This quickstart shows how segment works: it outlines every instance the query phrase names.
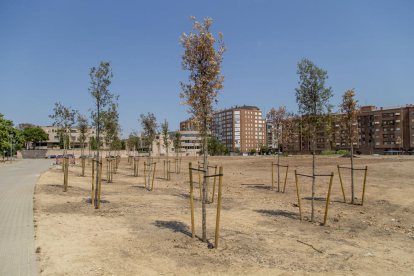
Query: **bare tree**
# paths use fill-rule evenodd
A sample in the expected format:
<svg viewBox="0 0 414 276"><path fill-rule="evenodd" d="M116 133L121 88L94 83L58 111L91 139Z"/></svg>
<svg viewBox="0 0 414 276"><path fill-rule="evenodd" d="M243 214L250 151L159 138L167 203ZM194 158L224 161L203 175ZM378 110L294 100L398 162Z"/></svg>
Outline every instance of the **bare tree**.
<svg viewBox="0 0 414 276"><path fill-rule="evenodd" d="M97 149L97 160L100 161L100 136L102 131L105 131L105 121L106 111L103 109L108 105L113 104L113 98L117 99L118 97L110 93L108 88L111 83L111 79L113 76L112 69L110 69L110 62L101 62L98 68L93 67L89 73L91 80L90 84L92 84L88 90L94 100L94 108L91 109L91 113L92 125L96 129ZM98 199L99 179L99 166L96 166L96 173L95 198ZM98 202L99 201L95 200L95 208L98 209Z"/></svg>
<svg viewBox="0 0 414 276"><path fill-rule="evenodd" d="M217 42L219 47L217 51L214 47L216 40L210 31L212 19L208 17L201 23L197 22L194 17L190 17L193 24L194 33L190 32L189 37L184 33L180 39L180 43L186 51L181 55L182 59L181 65L183 70L190 70L189 84L180 83L183 93L180 94L180 98L186 98L182 104L190 106L188 112L192 114L194 120L200 129L200 133L204 140L203 174L206 176L208 161L207 139L208 125L208 121L212 118L213 108L213 102L219 102L216 98L219 91L223 89L224 76L220 76L221 64L223 60L223 55L226 50L223 39L222 33L219 33L220 38ZM202 238L203 242L206 242L206 209L208 190L207 178L204 176L203 187L202 212L203 219L202 226L203 231Z"/></svg>
<svg viewBox="0 0 414 276"><path fill-rule="evenodd" d="M300 79L298 83L300 87L295 89L296 93L296 101L299 107L299 112L302 116L301 120L302 132L311 139L312 143L311 149L312 149L313 159L312 170L314 176L315 174L316 142L317 128L322 126L323 116L332 109L332 105L329 104L329 99L333 96L331 87L325 89L325 81L328 77L327 72L319 68L312 62L304 58L298 64L298 68L297 73ZM311 221L314 221L314 209L315 187L315 177L313 177L312 184L312 210Z"/></svg>
<svg viewBox="0 0 414 276"><path fill-rule="evenodd" d="M358 129L357 116L359 113L359 106L357 105L358 101L354 99L355 94L353 89L345 92L342 98L342 103L339 105L341 113L341 117L342 128L349 133L345 137L351 149L351 182L352 198L351 203L354 204L354 181L353 158L353 145L356 140L357 142Z"/></svg>
<svg viewBox="0 0 414 276"><path fill-rule="evenodd" d="M149 151L148 158L148 190L151 190L150 180L151 178L151 160L152 144L155 139L156 135L157 126L156 122L156 118L153 113L148 112L148 115L146 116L143 114L139 115L141 119L137 119L141 122L141 124L144 130L144 138L143 138L145 143L148 148L148 153Z"/></svg>
<svg viewBox="0 0 414 276"><path fill-rule="evenodd" d="M293 140L292 135L294 134L294 130L293 121L288 117L291 117L292 113L288 112L286 106L280 106L277 110L273 108L270 111L266 116L272 126L271 132L272 138L272 148L277 147L278 159L278 193L280 190L280 171L279 167L280 161L280 147L284 147L288 143L289 143Z"/></svg>

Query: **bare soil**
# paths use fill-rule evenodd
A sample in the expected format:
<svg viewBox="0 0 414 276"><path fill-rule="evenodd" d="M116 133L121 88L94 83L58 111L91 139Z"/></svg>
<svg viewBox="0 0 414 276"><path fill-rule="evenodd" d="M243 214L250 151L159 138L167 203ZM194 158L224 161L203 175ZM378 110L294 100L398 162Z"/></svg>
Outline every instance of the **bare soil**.
<svg viewBox="0 0 414 276"><path fill-rule="evenodd" d="M274 191L271 190L271 162L277 162L277 157L209 157L210 166L223 166L224 171L219 246L213 249L217 207L217 187L215 201L207 206L208 233L208 243L201 242L201 206L198 182L198 173L194 171L195 195L196 240L192 240L191 233L188 162L192 162L194 168L202 158L182 157L181 174L172 174L172 181L163 180L163 159L157 161L156 176L153 192L144 188L143 166L144 158L140 159L139 176L135 177L126 159L122 159L120 166L113 183L105 183L106 170L102 176L101 210L95 210L91 203L91 167L87 165L85 177L81 177L81 168L79 164L70 167L68 192L62 192L63 173L59 165L43 174L36 185L34 202L38 266L44 275L292 275L414 275L414 182L414 156L374 157L363 156L354 160L356 168L369 167L364 206L360 206L363 186L364 171L355 171L356 204L350 204L351 198L350 169L341 169L348 203L344 203L336 165L349 167L350 159L337 156L317 156L317 174L335 174L332 189L327 225L323 225L329 181L329 177L316 177L315 222L310 222L312 178L298 176L304 220L300 220L294 171L303 174L311 174L312 156L280 157L281 165L289 165L286 192L282 194L286 168L280 167L280 184L278 193L277 167L274 168L275 175ZM211 201L213 179L210 177L209 196Z"/></svg>

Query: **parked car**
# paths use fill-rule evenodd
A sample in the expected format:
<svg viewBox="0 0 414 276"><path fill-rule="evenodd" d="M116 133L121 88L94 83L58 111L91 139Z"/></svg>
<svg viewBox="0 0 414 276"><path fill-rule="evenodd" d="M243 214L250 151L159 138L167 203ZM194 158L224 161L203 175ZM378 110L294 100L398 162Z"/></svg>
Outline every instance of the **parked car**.
<svg viewBox="0 0 414 276"><path fill-rule="evenodd" d="M51 159L54 158L52 159L56 158L56 155L49 155L44 158L46 159Z"/></svg>

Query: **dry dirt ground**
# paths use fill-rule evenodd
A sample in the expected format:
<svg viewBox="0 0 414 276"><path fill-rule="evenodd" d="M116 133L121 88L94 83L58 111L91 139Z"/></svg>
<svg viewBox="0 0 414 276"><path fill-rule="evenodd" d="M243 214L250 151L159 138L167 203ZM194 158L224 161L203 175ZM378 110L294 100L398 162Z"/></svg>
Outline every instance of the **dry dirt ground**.
<svg viewBox="0 0 414 276"><path fill-rule="evenodd" d="M104 170L102 185L101 210L95 210L91 204L91 168L87 165L85 178L80 176L81 169L79 164L70 167L68 192L62 192L62 169L57 166L43 174L36 185L34 203L35 212L36 242L39 270L45 275L249 275L414 275L414 169L414 156L395 157L365 157L355 158L355 168L369 168L364 206L360 206L364 171L355 171L356 205L344 203L336 165L349 166L350 158L317 156L317 174L335 173L327 224L322 226L330 177L316 177L315 222L310 222L312 178L298 177L304 220L300 222L294 170L301 174L311 174L312 156L280 157L281 164L289 166L286 193L277 192L277 176L275 167L275 190L271 191L271 162L277 162L276 157L209 157L210 165L224 166L222 207L221 211L219 249L213 249L217 202L217 198L207 206L207 229L208 243L201 243L201 207L197 173L195 173L195 201L196 239L192 241L191 232L188 161L197 164L197 159L186 157L182 158L181 174L172 174L172 181L163 180L163 158L157 165L153 192L145 190L142 168L144 159L140 159L139 176L135 177L126 159L122 159L118 172L110 184L105 182L106 174ZM350 171L343 168L342 173L348 203L351 199ZM281 191L286 168L281 168ZM211 181L209 189L211 199Z"/></svg>

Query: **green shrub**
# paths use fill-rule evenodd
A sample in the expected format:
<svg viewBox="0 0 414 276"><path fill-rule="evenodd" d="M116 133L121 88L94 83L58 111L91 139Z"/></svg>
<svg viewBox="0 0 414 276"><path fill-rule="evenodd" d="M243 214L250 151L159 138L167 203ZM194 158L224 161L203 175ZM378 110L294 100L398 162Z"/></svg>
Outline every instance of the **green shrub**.
<svg viewBox="0 0 414 276"><path fill-rule="evenodd" d="M324 150L326 151L322 151L321 154L324 155L332 155L337 153L333 150Z"/></svg>
<svg viewBox="0 0 414 276"><path fill-rule="evenodd" d="M283 154L283 157L288 157L288 154Z"/></svg>
<svg viewBox="0 0 414 276"><path fill-rule="evenodd" d="M344 150L339 150L335 153L342 155L346 154L350 154L350 151Z"/></svg>

